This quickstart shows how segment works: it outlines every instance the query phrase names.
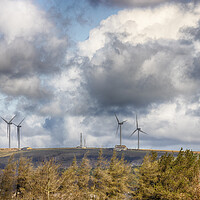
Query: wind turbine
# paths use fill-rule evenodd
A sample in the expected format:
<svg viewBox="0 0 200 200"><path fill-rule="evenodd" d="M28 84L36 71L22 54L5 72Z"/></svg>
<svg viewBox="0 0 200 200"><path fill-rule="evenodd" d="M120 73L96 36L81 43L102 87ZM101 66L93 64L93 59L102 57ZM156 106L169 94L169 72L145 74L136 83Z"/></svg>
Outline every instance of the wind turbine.
<svg viewBox="0 0 200 200"><path fill-rule="evenodd" d="M23 119L17 126L14 122L13 124L17 127L17 132L18 144L18 148L20 148L20 129L22 126L21 125L25 118L23 118Z"/></svg>
<svg viewBox="0 0 200 200"><path fill-rule="evenodd" d="M11 140L10 135L10 130L11 132L10 126L12 125L12 121L16 116L16 114L13 118L12 117L10 121L5 120L2 116L1 118L7 123L7 135L9 138L9 149L11 146L11 142L10 138Z"/></svg>
<svg viewBox="0 0 200 200"><path fill-rule="evenodd" d="M131 133L130 137L136 132L138 132L138 150L139 148L139 136L140 132L144 134L148 134L145 132L139 127L137 117L137 113L136 115L136 128L132 134Z"/></svg>
<svg viewBox="0 0 200 200"><path fill-rule="evenodd" d="M121 135L122 137L121 132L121 127L124 123L124 122L128 121L127 120L120 122L116 114L115 115L118 125L116 133L117 135L118 131L118 130L120 126L120 147L122 143L122 138Z"/></svg>

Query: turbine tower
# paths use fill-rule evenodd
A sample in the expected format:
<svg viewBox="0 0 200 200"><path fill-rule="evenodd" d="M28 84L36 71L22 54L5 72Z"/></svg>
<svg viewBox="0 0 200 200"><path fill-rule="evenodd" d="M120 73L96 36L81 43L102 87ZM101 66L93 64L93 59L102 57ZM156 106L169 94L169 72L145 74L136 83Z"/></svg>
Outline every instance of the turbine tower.
<svg viewBox="0 0 200 200"><path fill-rule="evenodd" d="M124 122L128 121L127 120L120 122L116 114L115 115L118 125L117 129L116 134L118 133L118 129L120 128L120 147L122 144L122 140L121 127L124 123Z"/></svg>
<svg viewBox="0 0 200 200"><path fill-rule="evenodd" d="M16 117L16 114L13 118L12 117L10 121L5 120L2 116L1 118L7 123L7 135L9 139L9 149L11 146L11 136L10 138L11 134L10 136L11 129L12 128L10 128L12 124L12 120Z"/></svg>
<svg viewBox="0 0 200 200"><path fill-rule="evenodd" d="M25 118L17 125L14 123L13 123L17 128L17 134L18 144L18 148L20 148L20 129L22 126L21 125Z"/></svg>
<svg viewBox="0 0 200 200"><path fill-rule="evenodd" d="M130 137L136 132L138 132L138 150L139 148L139 136L140 132L144 134L148 134L145 132L139 127L137 117L137 113L136 115L136 128L132 134L131 133Z"/></svg>
<svg viewBox="0 0 200 200"><path fill-rule="evenodd" d="M80 147L82 148L83 147L82 140L83 140L82 137L82 133L80 133Z"/></svg>
<svg viewBox="0 0 200 200"><path fill-rule="evenodd" d="M84 138L84 148L86 148L86 138Z"/></svg>

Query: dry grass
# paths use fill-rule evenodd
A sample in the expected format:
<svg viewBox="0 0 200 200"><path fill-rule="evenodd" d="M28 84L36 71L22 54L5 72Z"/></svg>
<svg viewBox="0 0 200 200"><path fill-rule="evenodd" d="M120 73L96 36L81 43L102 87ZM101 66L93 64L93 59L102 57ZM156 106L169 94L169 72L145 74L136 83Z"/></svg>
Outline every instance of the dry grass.
<svg viewBox="0 0 200 200"><path fill-rule="evenodd" d="M9 148L11 149L7 148L0 148L0 157L5 157L10 156L14 153L18 152L20 150L17 148Z"/></svg>

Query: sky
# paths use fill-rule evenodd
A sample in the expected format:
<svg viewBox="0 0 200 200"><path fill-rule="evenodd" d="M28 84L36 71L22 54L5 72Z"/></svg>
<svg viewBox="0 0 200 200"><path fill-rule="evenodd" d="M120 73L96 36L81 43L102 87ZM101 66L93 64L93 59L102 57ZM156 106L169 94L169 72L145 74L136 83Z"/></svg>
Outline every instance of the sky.
<svg viewBox="0 0 200 200"><path fill-rule="evenodd" d="M200 1L192 0L84 0L79 1L73 0L0 0L0 116L9 121L16 114L13 122L17 124L25 117L21 129L21 147L29 146L35 148L46 148L75 147L79 145L80 133L83 133L87 147L106 147L111 148L119 143L119 133L116 134L117 127L116 114L120 121L128 120L122 125L122 143L129 148L137 149L137 134L130 136L136 128L136 122L135 118L137 113L139 126L149 135L140 134L140 148L150 149L178 150L182 149L200 150L200 25ZM6 123L0 119L0 148L8 148L8 138L6 132ZM17 147L17 141L16 126L11 126L11 147Z"/></svg>

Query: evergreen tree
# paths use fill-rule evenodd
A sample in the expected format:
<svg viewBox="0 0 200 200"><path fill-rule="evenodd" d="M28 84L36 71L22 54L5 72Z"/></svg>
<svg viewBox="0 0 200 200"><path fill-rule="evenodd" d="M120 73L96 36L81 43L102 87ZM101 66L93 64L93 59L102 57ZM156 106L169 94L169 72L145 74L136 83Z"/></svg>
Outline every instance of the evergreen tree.
<svg viewBox="0 0 200 200"><path fill-rule="evenodd" d="M93 185L92 189L93 195L97 200L103 200L107 198L107 194L109 191L109 182L111 182L111 176L109 176L108 171L108 163L104 160L103 156L103 152L102 149L100 149L98 158L96 167L95 168L93 172L93 177L92 182L93 180Z"/></svg>
<svg viewBox="0 0 200 200"><path fill-rule="evenodd" d="M31 174L33 173L33 168L31 160L23 157L19 159L17 171L16 184L16 193L17 199L26 199L31 198L32 182L32 178Z"/></svg>
<svg viewBox="0 0 200 200"><path fill-rule="evenodd" d="M111 181L109 181L109 186L108 184L109 189L107 195L108 199L125 199L131 192L130 186L129 183L129 177L131 170L130 166L127 164L125 162L123 156L121 160L118 160L116 155L116 151L113 151L113 155L111 159L110 165L108 170L108 174L110 177Z"/></svg>
<svg viewBox="0 0 200 200"><path fill-rule="evenodd" d="M77 176L78 174L78 181L77 183L80 191L80 195L81 195L80 199L90 199L90 188L91 184L90 186L91 175L90 177L91 167L89 161L87 158L87 157L86 153L83 158L80 167L79 165Z"/></svg>
<svg viewBox="0 0 200 200"><path fill-rule="evenodd" d="M12 199L12 198L14 194L14 187L16 179L16 162L14 162L14 156L12 155L9 159L8 163L4 170L3 169L3 174L1 175L0 190L0 199L5 200L7 200Z"/></svg>
<svg viewBox="0 0 200 200"><path fill-rule="evenodd" d="M61 185L61 181L60 176L58 171L59 165L56 164L54 160L49 160L51 161L44 162L43 165L39 166L35 171L32 178L33 179L33 183L32 192L34 196L34 199L42 199L47 200L54 199L58 199L59 195L59 189Z"/></svg>
<svg viewBox="0 0 200 200"><path fill-rule="evenodd" d="M156 159L157 155L153 151L151 155L147 155L145 156L142 164L138 171L137 170L136 174L138 177L137 189L135 193L135 198L138 199L159 199L157 195L156 188L156 186L158 182L158 178L159 172L158 167L158 163Z"/></svg>
<svg viewBox="0 0 200 200"><path fill-rule="evenodd" d="M75 156L71 166L66 170L63 172L62 176L61 195L61 199L69 200L73 200L80 199L80 193L79 188L77 183L78 181L77 171L78 169L76 158Z"/></svg>
<svg viewBox="0 0 200 200"><path fill-rule="evenodd" d="M187 150L185 152L181 149L177 157L175 157L171 154L167 155L167 154L164 155L158 160L149 155L145 156L142 166L139 169L137 174L138 178L138 186L135 193L135 199L161 199L172 200L183 199L187 200L200 199L199 188L199 166L200 168L198 156L191 151Z"/></svg>

